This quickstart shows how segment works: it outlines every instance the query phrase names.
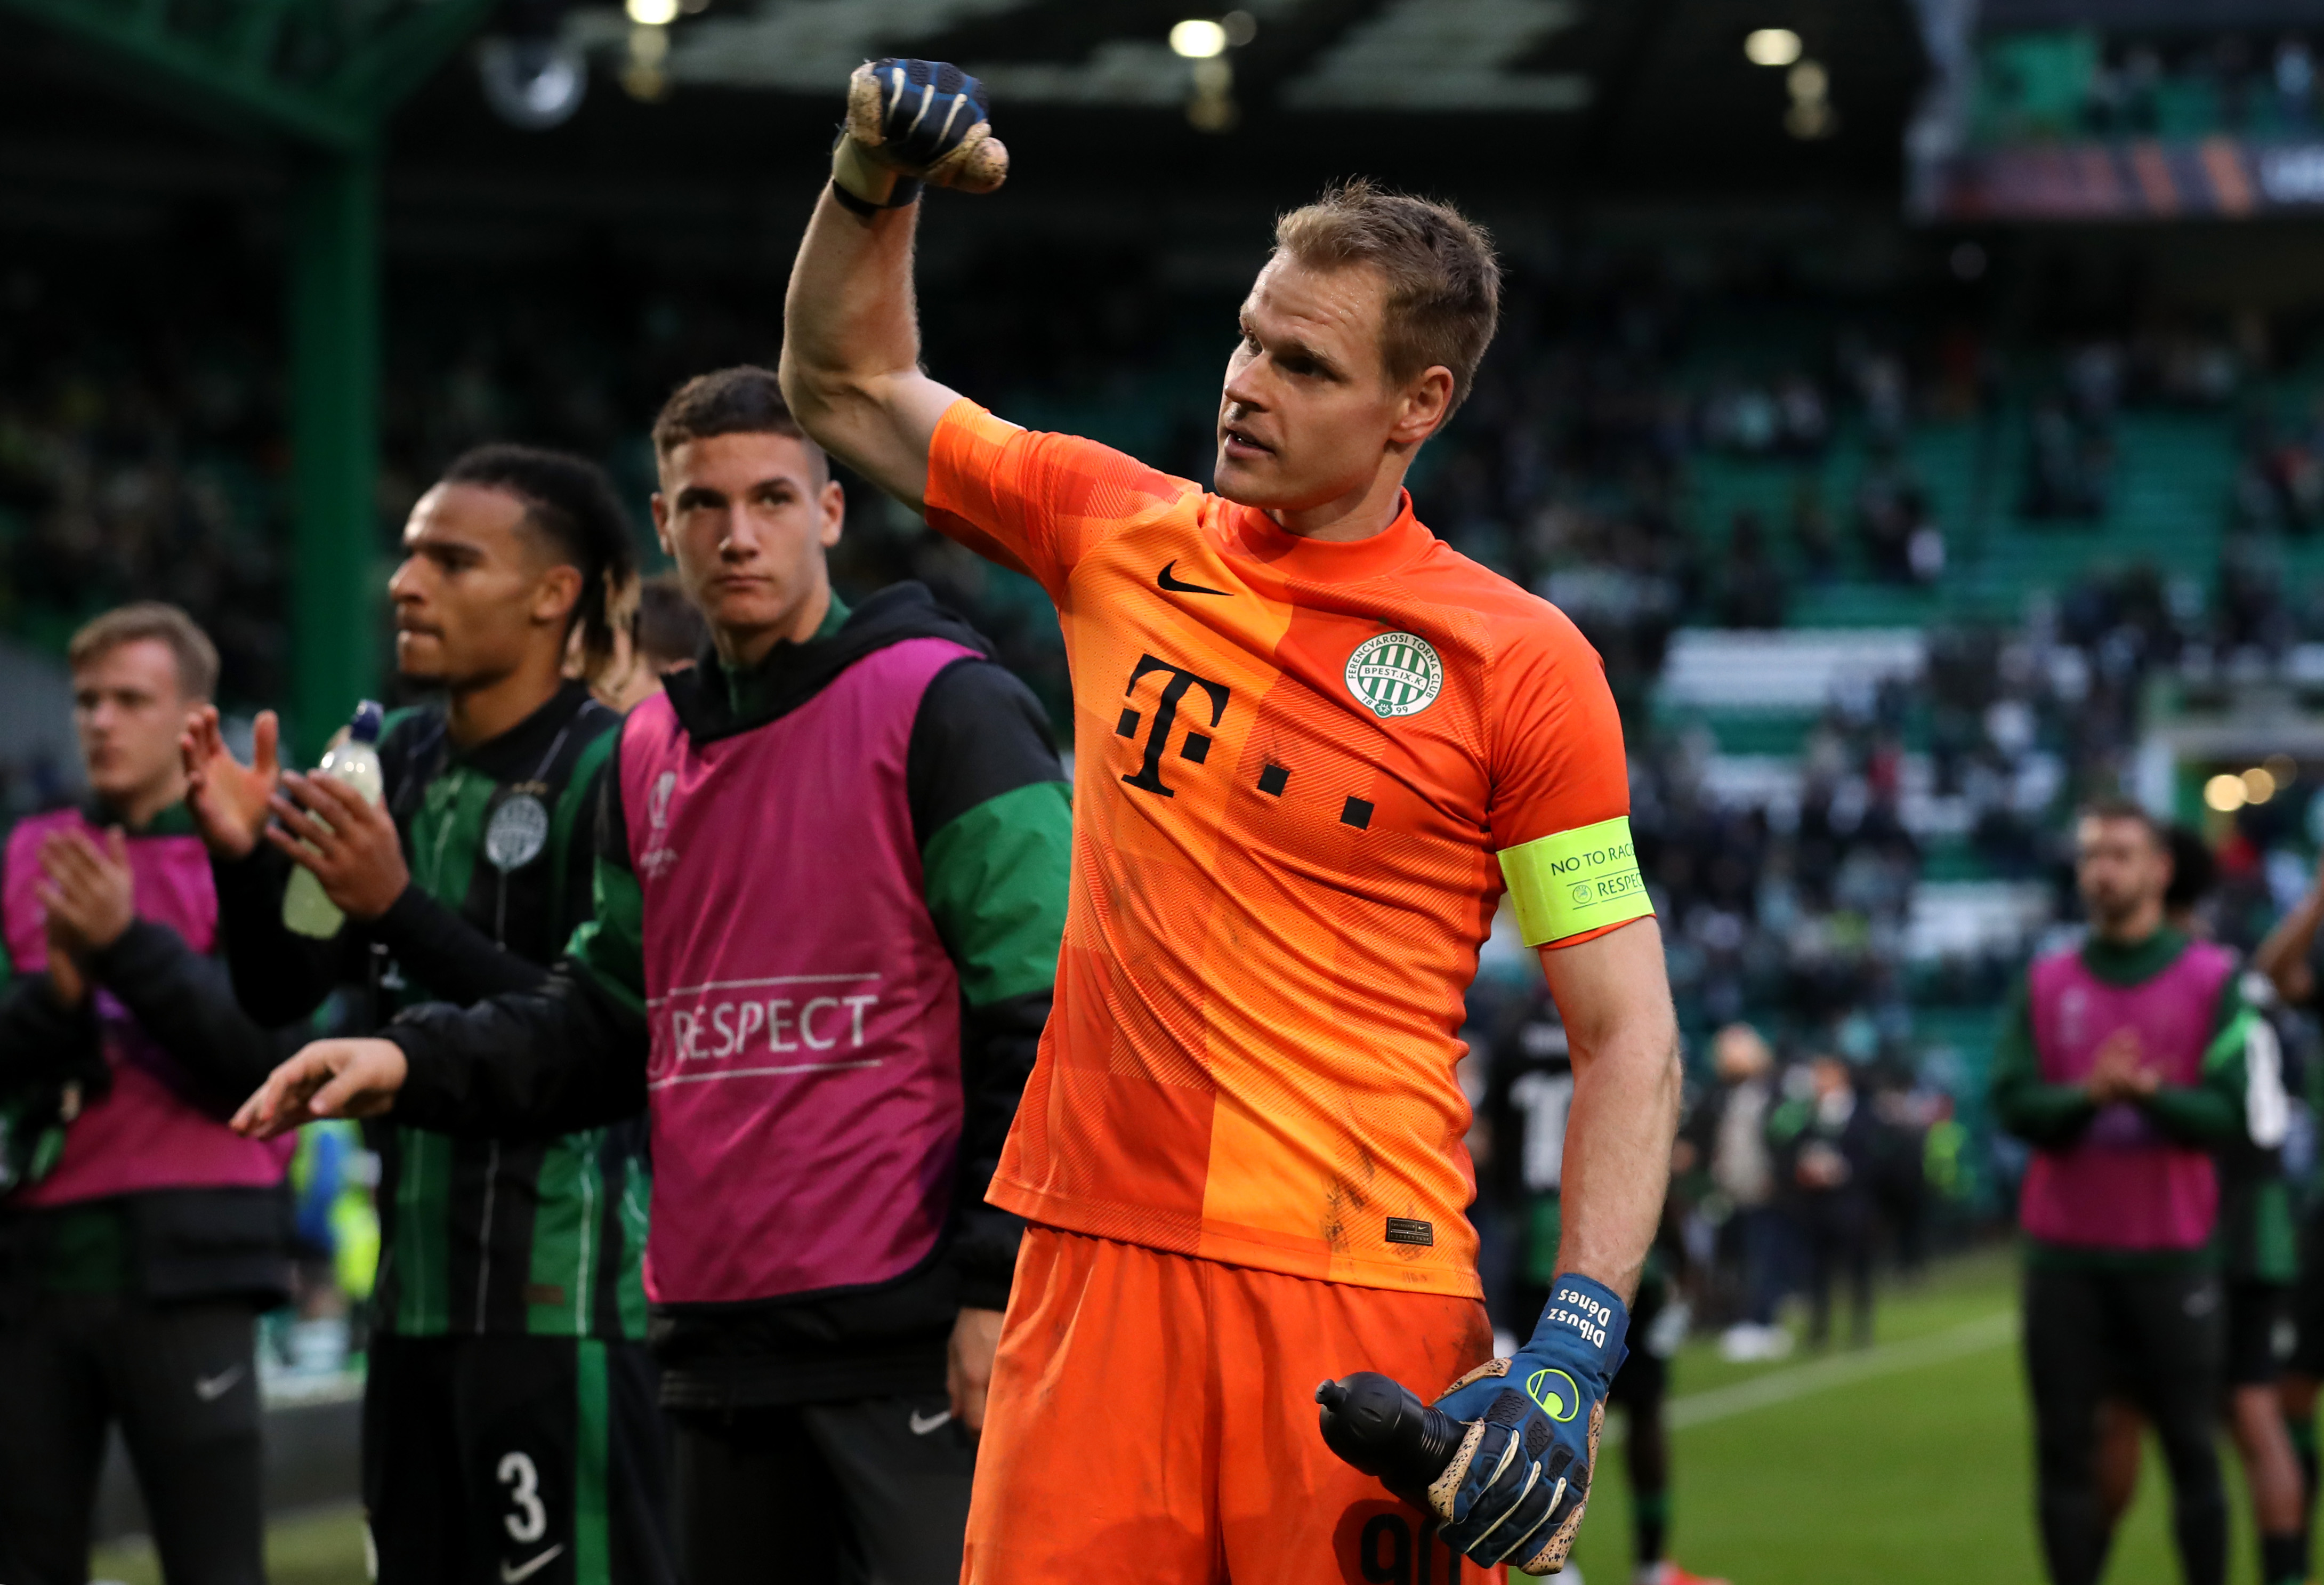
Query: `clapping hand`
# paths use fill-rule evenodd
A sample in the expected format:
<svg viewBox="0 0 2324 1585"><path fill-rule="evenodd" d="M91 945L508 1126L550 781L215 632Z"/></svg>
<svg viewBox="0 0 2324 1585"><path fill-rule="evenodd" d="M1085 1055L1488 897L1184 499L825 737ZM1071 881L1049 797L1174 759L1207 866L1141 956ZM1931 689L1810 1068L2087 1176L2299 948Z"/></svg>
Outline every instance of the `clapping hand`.
<svg viewBox="0 0 2324 1585"><path fill-rule="evenodd" d="M194 711L180 745L189 785L187 802L208 847L227 859L241 859L252 852L267 824L271 802L281 779L278 753L279 721L273 711L261 712L253 727L254 762L246 767L235 760L224 742L217 709L206 704Z"/></svg>
<svg viewBox="0 0 2324 1585"><path fill-rule="evenodd" d="M44 910L52 961L60 947L78 966L91 954L113 945L135 920L134 881L123 831L117 826L107 830L103 850L83 831L69 828L52 834L42 842L39 854L44 875L35 889Z"/></svg>
<svg viewBox="0 0 2324 1585"><path fill-rule="evenodd" d="M2161 1072L2143 1064L2141 1043L2136 1030L2126 1027L2116 1030L2101 1042L2083 1086L2096 1104L2103 1106L2118 1101L2130 1101L2151 1097L2161 1084Z"/></svg>

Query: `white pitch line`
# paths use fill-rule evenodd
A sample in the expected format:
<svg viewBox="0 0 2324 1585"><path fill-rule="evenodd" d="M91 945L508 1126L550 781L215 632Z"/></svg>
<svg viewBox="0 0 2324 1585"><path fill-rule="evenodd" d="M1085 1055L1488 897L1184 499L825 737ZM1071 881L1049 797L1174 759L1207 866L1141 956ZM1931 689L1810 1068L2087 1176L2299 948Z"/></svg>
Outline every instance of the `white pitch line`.
<svg viewBox="0 0 2324 1585"><path fill-rule="evenodd" d="M2012 1310L1993 1313L1935 1333L1858 1352L1838 1355L1713 1389L1672 1398L1666 1409L1666 1422L1672 1428L1685 1428L1723 1419L1870 1378L1939 1364L1984 1352L2009 1342L2016 1336L2016 1313Z"/></svg>

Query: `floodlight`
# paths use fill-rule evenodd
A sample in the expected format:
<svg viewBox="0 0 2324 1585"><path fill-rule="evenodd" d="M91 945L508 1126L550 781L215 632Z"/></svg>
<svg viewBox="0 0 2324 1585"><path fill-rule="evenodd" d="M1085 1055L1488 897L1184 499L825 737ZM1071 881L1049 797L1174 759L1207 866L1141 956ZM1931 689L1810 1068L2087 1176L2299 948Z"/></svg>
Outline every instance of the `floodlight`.
<svg viewBox="0 0 2324 1585"><path fill-rule="evenodd" d="M503 120L522 130L535 131L550 129L568 120L579 108L587 87L587 63L578 48L557 39L492 37L482 41L477 58L480 80L487 103Z"/></svg>
<svg viewBox="0 0 2324 1585"><path fill-rule="evenodd" d="M1229 41L1226 29L1217 21L1195 18L1181 21L1173 26L1168 36L1170 47L1175 53L1184 58L1201 60L1215 58L1226 50Z"/></svg>
<svg viewBox="0 0 2324 1585"><path fill-rule="evenodd" d="M2248 800L2248 793L2243 777L2229 773L2221 773L2209 779L2205 785L2204 800L2209 807L2218 813L2231 813L2244 806Z"/></svg>
<svg viewBox="0 0 2324 1585"><path fill-rule="evenodd" d="M1803 44L1799 33L1790 29L1777 27L1755 30L1746 36L1744 46L1745 56L1752 64L1773 68L1788 67L1799 60L1803 52Z"/></svg>
<svg viewBox="0 0 2324 1585"><path fill-rule="evenodd" d="M642 26L665 26L675 21L678 14L678 0L626 0L626 13L632 22Z"/></svg>

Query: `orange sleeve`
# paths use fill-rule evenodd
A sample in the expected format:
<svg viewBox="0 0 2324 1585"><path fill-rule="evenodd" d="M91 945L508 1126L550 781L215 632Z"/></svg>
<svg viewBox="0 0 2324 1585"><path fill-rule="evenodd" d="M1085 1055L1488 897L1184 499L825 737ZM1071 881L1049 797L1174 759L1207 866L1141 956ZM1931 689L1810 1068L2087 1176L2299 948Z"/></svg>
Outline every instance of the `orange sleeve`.
<svg viewBox="0 0 2324 1585"><path fill-rule="evenodd" d="M1503 649L1496 665L1492 787L1488 815L1494 846L1502 851L1628 816L1630 804L1622 725L1599 656L1562 613L1552 611L1525 623ZM1601 927L1559 938L1554 945L1567 946L1605 933Z"/></svg>
<svg viewBox="0 0 2324 1585"><path fill-rule="evenodd" d="M1025 430L964 398L945 411L932 437L926 501L929 525L981 555L1031 576L1059 602L1075 564L1093 544L1117 528L1199 487L1158 472L1116 450L1079 437Z"/></svg>

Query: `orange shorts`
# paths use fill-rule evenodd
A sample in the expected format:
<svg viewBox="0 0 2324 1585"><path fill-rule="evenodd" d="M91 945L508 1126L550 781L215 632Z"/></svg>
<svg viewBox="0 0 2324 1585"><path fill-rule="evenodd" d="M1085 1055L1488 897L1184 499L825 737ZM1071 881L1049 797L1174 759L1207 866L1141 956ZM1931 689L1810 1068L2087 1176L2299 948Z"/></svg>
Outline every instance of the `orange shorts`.
<svg viewBox="0 0 2324 1585"><path fill-rule="evenodd" d="M1474 1299L1390 1292L1258 1271L1033 1225L1026 1230L991 1390L968 1526L963 1585L1460 1585L1500 1584L1503 1571L1480 1569L1435 1539L1434 1519L1337 1460L1321 1440L1313 1393L1320 1381L1365 1368L1383 1371L1431 1396L1493 1352L1485 1308Z"/></svg>

